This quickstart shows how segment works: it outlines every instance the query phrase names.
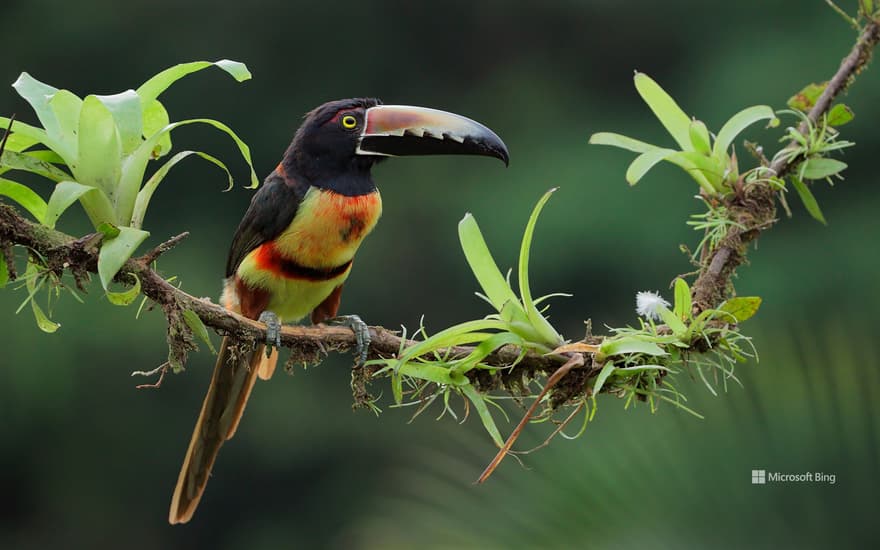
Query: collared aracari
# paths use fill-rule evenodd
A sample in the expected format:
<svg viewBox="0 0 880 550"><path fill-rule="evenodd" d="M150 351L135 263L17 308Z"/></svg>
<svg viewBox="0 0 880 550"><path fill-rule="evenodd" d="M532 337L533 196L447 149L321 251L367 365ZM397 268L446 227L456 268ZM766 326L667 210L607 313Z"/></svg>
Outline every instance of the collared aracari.
<svg viewBox="0 0 880 550"><path fill-rule="evenodd" d="M281 161L255 194L234 236L228 258L222 300L225 307L252 319L258 319L268 324L268 343L244 351L228 337L224 337L211 381L173 495L169 517L170 524L189 522L199 502L220 446L234 434L256 380L270 378L276 363L280 322L295 322L309 315L313 324L345 319L361 338L370 334L356 316L336 318L342 287L352 268L353 256L364 237L373 229L382 211L381 197L371 177L371 166L388 156L439 154L489 155L508 163L508 149L497 135L483 125L462 116L428 108L382 105L377 99L349 99L326 103L307 114Z"/></svg>

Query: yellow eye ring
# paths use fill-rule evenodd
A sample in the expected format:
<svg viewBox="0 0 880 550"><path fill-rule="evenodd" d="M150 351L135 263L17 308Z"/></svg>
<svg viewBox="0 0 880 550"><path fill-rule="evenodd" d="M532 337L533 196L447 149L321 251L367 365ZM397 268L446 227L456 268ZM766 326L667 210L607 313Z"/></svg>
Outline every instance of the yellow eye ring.
<svg viewBox="0 0 880 550"><path fill-rule="evenodd" d="M343 127L347 129L351 129L357 127L357 119L353 116L347 115L342 117L341 122Z"/></svg>

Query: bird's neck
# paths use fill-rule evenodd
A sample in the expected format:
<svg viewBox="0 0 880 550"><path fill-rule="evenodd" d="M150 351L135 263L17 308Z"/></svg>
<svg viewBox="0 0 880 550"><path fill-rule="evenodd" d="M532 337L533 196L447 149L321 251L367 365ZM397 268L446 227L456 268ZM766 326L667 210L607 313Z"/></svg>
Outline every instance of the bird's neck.
<svg viewBox="0 0 880 550"><path fill-rule="evenodd" d="M288 151L282 163L286 175L305 182L315 187L332 191L345 196L360 196L376 192L376 186L372 179L370 169L372 165L371 159L367 158L357 157L341 162L336 159L316 157L294 151Z"/></svg>

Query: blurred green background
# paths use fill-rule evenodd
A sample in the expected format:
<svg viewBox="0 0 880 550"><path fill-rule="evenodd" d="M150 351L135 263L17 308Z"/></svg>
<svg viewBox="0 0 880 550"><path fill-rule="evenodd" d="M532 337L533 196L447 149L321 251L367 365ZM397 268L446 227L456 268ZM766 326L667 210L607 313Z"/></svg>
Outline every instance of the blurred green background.
<svg viewBox="0 0 880 550"><path fill-rule="evenodd" d="M556 442L525 458L527 469L508 459L484 487L471 484L495 451L474 417L463 426L425 414L409 425L410 410L387 409L381 417L350 410L349 357L330 357L322 366L259 384L237 437L223 449L194 522L172 528L165 523L171 492L214 362L207 351L192 356L185 375L167 377L161 390L135 390L130 371L152 369L165 359L164 319L155 311L134 322L135 308L117 308L93 291L82 306L67 297L54 314L63 327L52 336L39 332L29 312L13 315L25 292L0 291L0 548L688 548L866 547L876 511L880 345L872 328L880 301L877 282L878 180L870 165L879 150L880 68L872 67L845 98L857 115L843 136L858 143L842 157L850 164L844 183L814 188L830 226L816 224L793 199L794 214L764 236L735 283L742 294L764 296L761 314L747 325L762 359L739 368L744 385L716 398L684 375L680 383L705 421L666 407L652 416L645 406L627 412L612 396L600 398L598 415L580 440ZM613 130L653 142L670 141L632 88L632 70L648 72L712 130L742 107L763 102L778 108L804 84L830 77L854 40L854 32L820 0L509 2L305 2L260 0L244 3L84 0L77 2L6 0L0 13L4 43L0 83L12 83L21 71L81 94L119 92L180 61L229 58L247 62L255 78L240 86L216 69L187 78L162 97L173 119L207 116L227 122L250 144L261 178L275 166L305 111L327 100L361 95L449 110L484 121L506 140L513 158L509 169L481 157L393 159L374 170L385 201L385 217L363 247L343 299L342 312L357 312L370 324L416 327L423 313L429 330L486 314L457 243L456 224L465 212L474 212L499 263L512 266L528 211L547 187L560 186L540 221L533 251L533 287L539 292L569 291L576 296L553 302L553 321L569 338L580 338L586 317L596 326L634 323L634 292L667 288L674 275L690 270L677 245L699 241L684 220L699 210L694 183L670 166L657 168L634 190L622 178L630 154L585 144L592 131ZM230 237L253 192L240 187L223 194L224 175L205 162L178 166L155 197L146 221L154 243L185 230L192 236L161 261L192 295L217 297ZM176 133L175 148L200 148L229 161L241 183L247 174L229 140L209 129L187 128ZM750 484L751 470L836 473L836 484ZM0 113L35 122L26 104L9 88L0 93ZM84 216L72 208L59 227L77 235L89 230ZM752 130L748 135L774 151L780 131ZM541 442L547 426L530 426L519 447ZM48 183L34 184L48 198Z"/></svg>

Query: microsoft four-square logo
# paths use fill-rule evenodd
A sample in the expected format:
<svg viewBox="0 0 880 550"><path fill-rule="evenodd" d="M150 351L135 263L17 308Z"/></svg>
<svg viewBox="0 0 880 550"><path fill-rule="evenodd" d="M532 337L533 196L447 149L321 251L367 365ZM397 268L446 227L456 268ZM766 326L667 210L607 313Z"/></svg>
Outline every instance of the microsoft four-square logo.
<svg viewBox="0 0 880 550"><path fill-rule="evenodd" d="M766 484L766 470L752 470L752 476L751 480L752 484Z"/></svg>

